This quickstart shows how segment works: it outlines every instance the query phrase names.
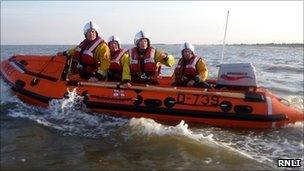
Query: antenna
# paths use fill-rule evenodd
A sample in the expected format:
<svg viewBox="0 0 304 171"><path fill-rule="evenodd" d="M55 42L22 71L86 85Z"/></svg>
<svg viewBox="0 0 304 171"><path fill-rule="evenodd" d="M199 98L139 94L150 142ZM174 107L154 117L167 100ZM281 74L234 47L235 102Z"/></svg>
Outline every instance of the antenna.
<svg viewBox="0 0 304 171"><path fill-rule="evenodd" d="M225 44L226 36L228 22L229 12L228 10L227 13L226 24L225 29L223 41L223 44L221 56L221 60L220 64L222 64L224 55Z"/></svg>

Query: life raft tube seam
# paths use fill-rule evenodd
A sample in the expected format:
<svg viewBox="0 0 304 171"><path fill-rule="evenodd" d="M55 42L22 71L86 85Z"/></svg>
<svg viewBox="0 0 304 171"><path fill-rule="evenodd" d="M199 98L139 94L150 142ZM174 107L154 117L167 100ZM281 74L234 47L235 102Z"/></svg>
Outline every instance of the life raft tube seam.
<svg viewBox="0 0 304 171"><path fill-rule="evenodd" d="M267 113L268 115L272 115L273 111L272 110L272 101L270 97L268 96L266 96L267 108ZM272 124L272 128L275 128L275 124L277 123L273 122Z"/></svg>
<svg viewBox="0 0 304 171"><path fill-rule="evenodd" d="M8 63L12 66L18 71L23 74L25 73L24 68L20 68L15 62L11 61Z"/></svg>

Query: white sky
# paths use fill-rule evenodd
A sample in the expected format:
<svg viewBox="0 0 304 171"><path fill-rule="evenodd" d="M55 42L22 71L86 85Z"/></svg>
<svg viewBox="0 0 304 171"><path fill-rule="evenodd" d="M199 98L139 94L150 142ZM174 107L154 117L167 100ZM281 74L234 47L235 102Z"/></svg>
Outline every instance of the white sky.
<svg viewBox="0 0 304 171"><path fill-rule="evenodd" d="M179 44L186 41L196 44L221 44L223 40L227 9L230 11L226 43L303 43L303 1L189 1L88 1L1 1L1 44L77 44L84 38L82 32L84 24L90 20L94 21L101 27L103 36L106 40L112 34L119 36L123 43L133 43L134 34L142 29L150 33L152 37L152 43L158 43Z"/></svg>

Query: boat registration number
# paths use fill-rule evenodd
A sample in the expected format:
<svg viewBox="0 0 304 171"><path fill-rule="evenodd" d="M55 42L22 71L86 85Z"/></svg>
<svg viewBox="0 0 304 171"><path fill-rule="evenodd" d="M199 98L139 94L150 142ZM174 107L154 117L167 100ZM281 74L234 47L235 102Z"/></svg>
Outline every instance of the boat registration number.
<svg viewBox="0 0 304 171"><path fill-rule="evenodd" d="M218 106L220 102L220 98L217 96L210 96L206 95L192 94L191 95L185 94L178 94L177 97L177 102L178 104L191 105L203 105Z"/></svg>

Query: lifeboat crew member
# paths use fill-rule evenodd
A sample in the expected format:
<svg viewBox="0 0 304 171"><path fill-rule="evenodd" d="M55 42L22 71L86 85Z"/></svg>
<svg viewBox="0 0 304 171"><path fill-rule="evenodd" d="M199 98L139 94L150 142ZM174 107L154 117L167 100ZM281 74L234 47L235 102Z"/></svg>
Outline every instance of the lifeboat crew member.
<svg viewBox="0 0 304 171"><path fill-rule="evenodd" d="M110 49L111 55L111 59L109 68L107 76L107 79L110 81L115 81L130 80L131 78L130 74L128 75L123 74L123 70L125 70L124 73L130 73L130 68L128 63L124 63L121 61L128 61L129 56L126 49L121 48L121 42L119 38L119 37L113 35L113 36L110 37L108 43Z"/></svg>
<svg viewBox="0 0 304 171"><path fill-rule="evenodd" d="M139 31L135 36L134 41L134 43L136 47L131 48L129 51L129 61L124 61L129 63L130 70L129 74L127 69L126 73L122 73L128 75L130 74L131 76L131 80L123 80L125 83L125 81L129 81L138 83L157 84L158 84L157 77L159 72L158 69L158 63L165 65L169 67L172 67L174 63L174 58L173 56L163 52L159 51L151 46L151 43L149 34L143 31Z"/></svg>
<svg viewBox="0 0 304 171"><path fill-rule="evenodd" d="M78 61L77 67L80 77L84 79L88 79L93 81L100 80L105 80L110 63L110 51L108 46L105 41L101 37L101 32L99 27L95 22L90 21L84 26L83 31L85 38L78 46L67 51L57 53L57 55L63 55L72 57Z"/></svg>
<svg viewBox="0 0 304 171"><path fill-rule="evenodd" d="M207 78L208 74L208 70L206 64L203 59L195 55L195 49L193 45L187 42L185 42L181 47L181 52L182 56L179 61L176 68L175 69L172 77L174 81L172 85L175 86L191 86L204 87L208 88L209 86L205 81Z"/></svg>

